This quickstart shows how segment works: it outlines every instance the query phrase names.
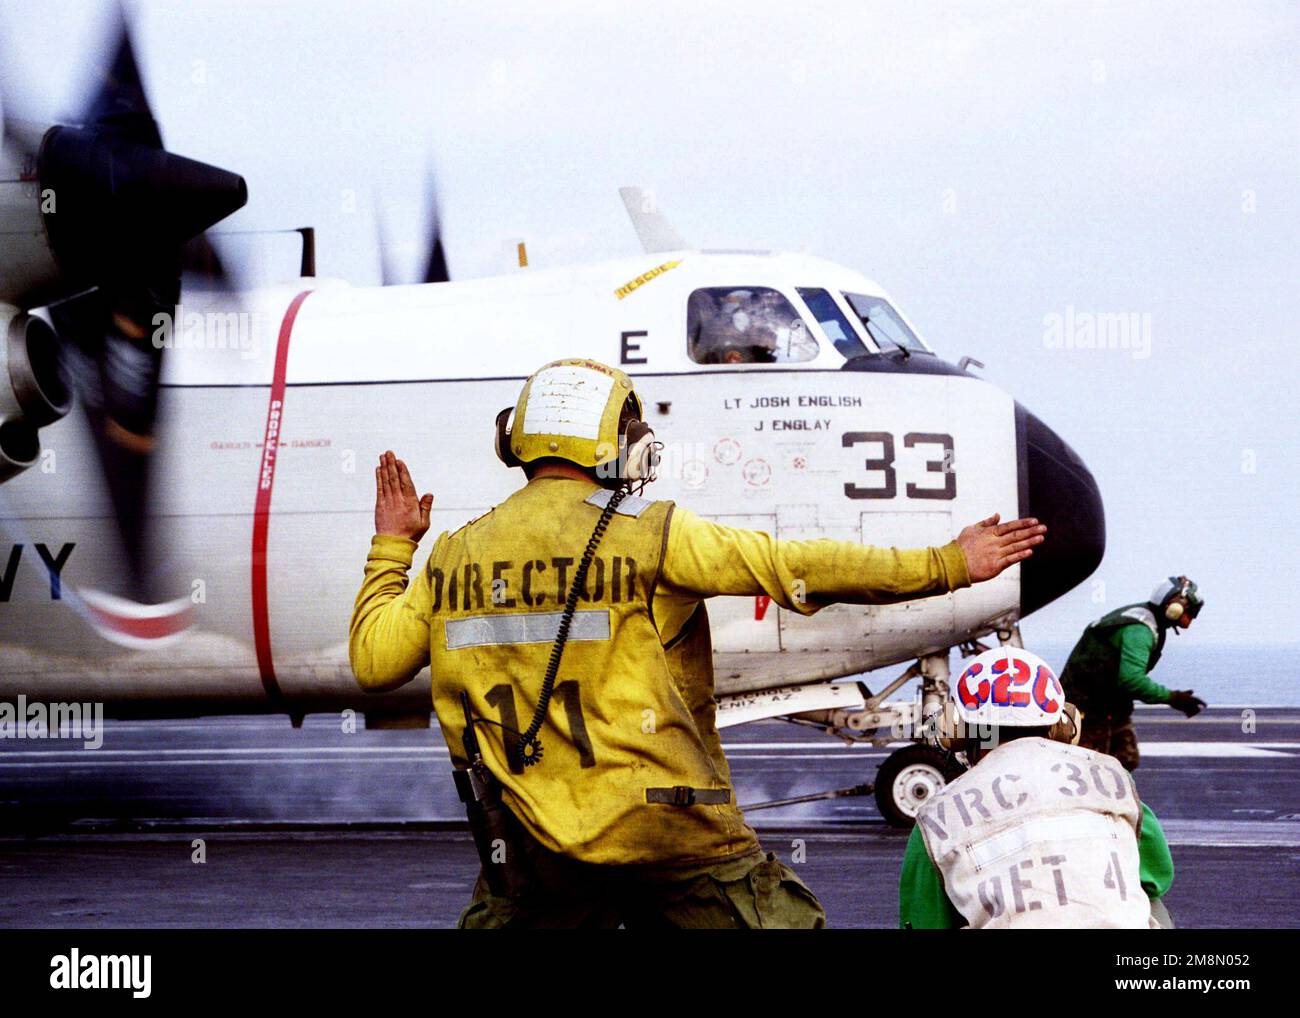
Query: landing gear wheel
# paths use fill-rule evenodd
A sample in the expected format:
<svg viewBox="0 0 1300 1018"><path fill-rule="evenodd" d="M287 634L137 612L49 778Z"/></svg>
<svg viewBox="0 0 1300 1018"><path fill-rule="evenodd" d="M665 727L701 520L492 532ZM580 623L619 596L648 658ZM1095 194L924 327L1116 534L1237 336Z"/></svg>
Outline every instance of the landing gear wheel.
<svg viewBox="0 0 1300 1018"><path fill-rule="evenodd" d="M880 813L891 826L902 828L911 827L922 804L933 796L965 769L948 754L926 745L911 745L894 752L878 768L875 784L875 797Z"/></svg>

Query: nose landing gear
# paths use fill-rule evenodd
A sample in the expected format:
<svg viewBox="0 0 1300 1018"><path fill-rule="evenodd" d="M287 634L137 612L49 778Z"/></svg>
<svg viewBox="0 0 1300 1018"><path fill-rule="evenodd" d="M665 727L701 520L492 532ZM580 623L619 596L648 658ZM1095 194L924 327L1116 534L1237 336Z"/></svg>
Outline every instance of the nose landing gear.
<svg viewBox="0 0 1300 1018"><path fill-rule="evenodd" d="M931 717L942 711L949 696L949 650L922 656L895 680L874 696L860 683L861 704L780 715L774 710L770 716L819 729L853 743L869 742L878 747L905 742L880 764L875 781L843 789L745 805L745 812L821 800L874 794L879 813L892 827L912 827L921 806L967 769L955 754L926 743ZM994 629L1000 645L1022 646L1018 625L1013 620ZM885 701L915 677L922 681L917 697L909 702ZM963 657L988 649L981 643L973 642L960 646Z"/></svg>
<svg viewBox="0 0 1300 1018"><path fill-rule="evenodd" d="M964 769L950 754L926 745L910 745L896 751L878 767L874 789L877 806L883 818L892 826L905 828L913 825L920 808L949 782L961 774Z"/></svg>

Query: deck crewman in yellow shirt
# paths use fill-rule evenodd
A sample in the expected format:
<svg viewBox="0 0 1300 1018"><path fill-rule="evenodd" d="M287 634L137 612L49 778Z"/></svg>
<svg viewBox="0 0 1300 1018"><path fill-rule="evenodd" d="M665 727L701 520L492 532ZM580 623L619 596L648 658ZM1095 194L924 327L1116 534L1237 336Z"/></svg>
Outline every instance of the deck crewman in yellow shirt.
<svg viewBox="0 0 1300 1018"><path fill-rule="evenodd" d="M436 541L426 564L407 580L417 544L428 529L433 495L419 496L404 463L386 451L376 470L376 528L350 627L350 661L359 685L374 692L398 687L429 665L434 706L483 864L461 927L821 927L825 914L811 890L773 855L765 855L735 802L715 718L711 639L704 599L719 595L766 595L786 609L808 615L831 603L879 604L941 594L993 577L1031 554L1047 529L1028 518L999 525L996 515L966 528L945 547L898 551L829 540L778 542L765 533L719 526L677 506L632 495L631 486L653 479L657 446L628 375L592 360L574 359L548 363L526 381L517 403L497 417L497 454L507 465L523 467L528 482L493 510Z"/></svg>

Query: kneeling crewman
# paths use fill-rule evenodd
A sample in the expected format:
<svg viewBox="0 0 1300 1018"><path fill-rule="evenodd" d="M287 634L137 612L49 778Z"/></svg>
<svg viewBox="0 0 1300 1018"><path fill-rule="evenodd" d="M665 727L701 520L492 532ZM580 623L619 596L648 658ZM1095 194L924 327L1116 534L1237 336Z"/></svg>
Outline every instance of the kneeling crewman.
<svg viewBox="0 0 1300 1018"><path fill-rule="evenodd" d="M1074 744L1078 737L1075 716L1053 671L1042 659L1027 651L1009 646L986 651L972 660L953 685L951 709L934 720L943 746L964 753L972 768L944 787L922 806L906 850L900 878L900 924L905 928L1149 928L1168 923L1168 913L1159 901L1172 883L1173 867L1167 843L1154 814L1140 801L1131 776L1110 757Z"/></svg>
<svg viewBox="0 0 1300 1018"><path fill-rule="evenodd" d="M626 374L586 359L549 363L526 381L517 403L497 418L497 453L508 466L522 466L529 482L496 508L436 542L425 566L406 579L417 544L429 526L430 496L419 497L403 462L386 452L377 470L376 529L350 628L350 659L358 683L370 690L392 689L431 665L433 702L478 844L483 869L461 926L579 926L816 927L824 923L822 907L801 880L761 848L736 804L715 718L710 630L704 599L717 595L768 595L782 607L808 615L834 602L885 603L943 593L989 578L1028 556L1046 529L1030 519L998 525L996 516L969 527L945 547L902 551L833 541L777 542L764 533L718 526L670 503L633 496L629 485L652 480L657 446Z"/></svg>

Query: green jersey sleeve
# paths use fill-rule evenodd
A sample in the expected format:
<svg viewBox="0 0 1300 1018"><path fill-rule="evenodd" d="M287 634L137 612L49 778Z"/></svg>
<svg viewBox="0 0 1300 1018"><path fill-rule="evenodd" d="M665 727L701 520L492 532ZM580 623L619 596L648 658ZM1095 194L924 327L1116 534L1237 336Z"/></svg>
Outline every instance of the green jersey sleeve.
<svg viewBox="0 0 1300 1018"><path fill-rule="evenodd" d="M1142 802L1142 817L1139 844L1140 882L1149 898L1161 898L1167 893L1173 882L1174 866L1167 840L1158 819L1146 804Z"/></svg>
<svg viewBox="0 0 1300 1018"><path fill-rule="evenodd" d="M941 876L928 854L919 828L914 827L908 840L900 874L899 903L899 928L930 929L950 929L967 925L965 919L952 904L945 892Z"/></svg>
<svg viewBox="0 0 1300 1018"><path fill-rule="evenodd" d="M1135 698L1147 703L1168 704L1170 691L1150 678L1147 670L1156 637L1146 625L1127 625L1116 630L1113 637L1120 654L1117 682L1120 687Z"/></svg>

